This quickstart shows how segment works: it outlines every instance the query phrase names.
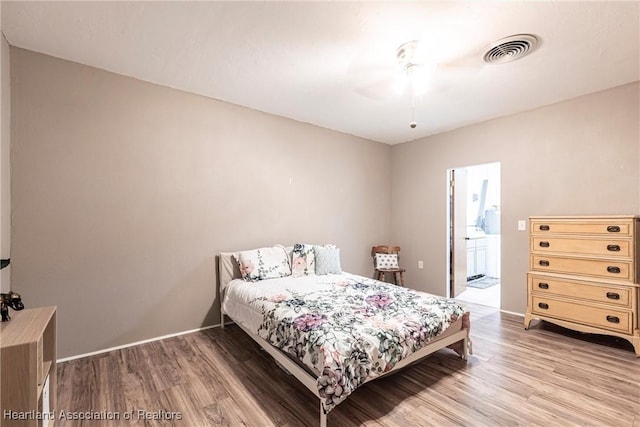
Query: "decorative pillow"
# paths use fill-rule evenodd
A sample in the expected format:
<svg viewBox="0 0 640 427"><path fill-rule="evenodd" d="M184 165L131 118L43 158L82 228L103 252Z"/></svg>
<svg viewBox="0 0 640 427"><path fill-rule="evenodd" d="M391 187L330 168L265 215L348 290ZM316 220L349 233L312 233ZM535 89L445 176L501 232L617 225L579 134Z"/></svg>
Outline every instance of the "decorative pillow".
<svg viewBox="0 0 640 427"><path fill-rule="evenodd" d="M292 252L292 258L291 267L293 276L296 277L307 275L315 275L315 253L312 245L304 244L294 244Z"/></svg>
<svg viewBox="0 0 640 427"><path fill-rule="evenodd" d="M375 254L375 264L377 269L395 269L399 268L398 262L398 258L397 254L381 254L377 253L379 254Z"/></svg>
<svg viewBox="0 0 640 427"><path fill-rule="evenodd" d="M326 246L314 246L315 258L315 271L317 275L334 274L338 274L342 273L340 259L340 249L332 245L328 245Z"/></svg>
<svg viewBox="0 0 640 427"><path fill-rule="evenodd" d="M272 247L268 247L252 250L239 252L236 258L243 280L250 281L255 281L273 278L287 277L291 275L291 268L288 255L286 250L283 246L277 245Z"/></svg>

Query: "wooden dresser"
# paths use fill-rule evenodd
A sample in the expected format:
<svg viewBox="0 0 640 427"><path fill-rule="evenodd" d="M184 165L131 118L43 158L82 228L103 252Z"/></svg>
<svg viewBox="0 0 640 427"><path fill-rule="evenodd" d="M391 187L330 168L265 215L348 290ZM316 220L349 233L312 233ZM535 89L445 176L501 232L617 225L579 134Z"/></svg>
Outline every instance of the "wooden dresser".
<svg viewBox="0 0 640 427"><path fill-rule="evenodd" d="M530 242L530 270L528 274L527 307L524 326L526 330L534 318L544 320L571 329L588 333L611 335L626 339L633 344L636 355L640 358L640 322L639 317L640 295L640 265L638 258L640 251L640 218L632 215L614 216L539 216L529 218Z"/></svg>

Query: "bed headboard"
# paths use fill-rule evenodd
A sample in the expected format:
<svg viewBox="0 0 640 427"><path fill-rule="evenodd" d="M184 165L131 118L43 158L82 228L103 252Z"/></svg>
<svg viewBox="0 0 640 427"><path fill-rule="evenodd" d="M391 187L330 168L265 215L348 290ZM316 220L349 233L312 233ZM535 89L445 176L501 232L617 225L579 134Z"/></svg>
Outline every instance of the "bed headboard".
<svg viewBox="0 0 640 427"><path fill-rule="evenodd" d="M238 252L221 252L219 255L219 273L218 271L220 300L222 303L224 296L224 292L229 282L235 279L241 278L241 275L239 267L234 257Z"/></svg>

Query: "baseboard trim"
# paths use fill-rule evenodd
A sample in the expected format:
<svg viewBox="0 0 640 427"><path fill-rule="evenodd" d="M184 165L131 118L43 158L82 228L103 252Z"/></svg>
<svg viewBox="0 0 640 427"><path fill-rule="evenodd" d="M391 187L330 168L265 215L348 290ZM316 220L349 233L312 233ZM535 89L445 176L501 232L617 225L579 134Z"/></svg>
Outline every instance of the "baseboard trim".
<svg viewBox="0 0 640 427"><path fill-rule="evenodd" d="M524 317L524 315L523 313L519 313L505 310L501 309L500 308L500 312L510 314L521 317Z"/></svg>
<svg viewBox="0 0 640 427"><path fill-rule="evenodd" d="M166 335L161 336L117 346L96 351L57 359L57 363L61 363L101 354L113 351L131 347L164 339L183 335L201 331L222 326L218 323L213 325L203 327ZM500 309L500 312L515 315L520 317L524 317L524 314ZM224 324L229 325L234 323L233 321L229 321Z"/></svg>
<svg viewBox="0 0 640 427"><path fill-rule="evenodd" d="M83 354L57 359L57 363L60 363L97 355L113 351L131 347L164 339L192 333L214 328L220 327L220 323L203 327L166 335L122 345ZM225 325L234 323L232 322L225 322Z"/></svg>

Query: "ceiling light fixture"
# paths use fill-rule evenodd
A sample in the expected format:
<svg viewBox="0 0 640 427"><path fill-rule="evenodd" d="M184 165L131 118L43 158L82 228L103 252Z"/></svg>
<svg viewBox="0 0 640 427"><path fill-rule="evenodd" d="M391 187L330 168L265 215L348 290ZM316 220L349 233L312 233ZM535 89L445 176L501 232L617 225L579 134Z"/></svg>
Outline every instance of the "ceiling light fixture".
<svg viewBox="0 0 640 427"><path fill-rule="evenodd" d="M435 64L428 64L425 60L421 51L419 42L416 40L412 40L401 45L397 50L397 59L400 69L400 73L393 84L393 88L396 93L402 94L408 87L410 91L412 112L412 119L410 123L410 128L417 128L417 123L415 120L415 99L427 90L427 82L430 72L435 68Z"/></svg>

